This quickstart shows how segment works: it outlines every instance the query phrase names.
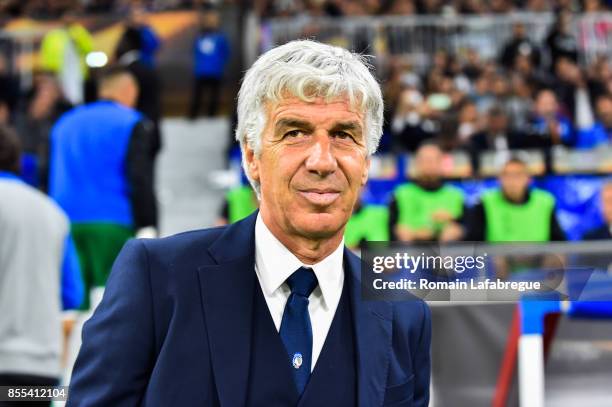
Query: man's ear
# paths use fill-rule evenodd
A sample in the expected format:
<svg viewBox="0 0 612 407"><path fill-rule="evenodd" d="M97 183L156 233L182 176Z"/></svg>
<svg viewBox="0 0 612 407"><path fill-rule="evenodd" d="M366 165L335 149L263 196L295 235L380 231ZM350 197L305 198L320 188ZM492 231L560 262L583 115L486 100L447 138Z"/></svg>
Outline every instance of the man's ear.
<svg viewBox="0 0 612 407"><path fill-rule="evenodd" d="M260 182L259 175L259 160L256 156L254 150L249 147L247 142L245 144L244 151L246 163L246 169L250 178L256 182Z"/></svg>
<svg viewBox="0 0 612 407"><path fill-rule="evenodd" d="M366 159L366 163L363 170L361 182L361 186L363 186L367 183L369 172L369 171L371 164L371 158L369 155Z"/></svg>

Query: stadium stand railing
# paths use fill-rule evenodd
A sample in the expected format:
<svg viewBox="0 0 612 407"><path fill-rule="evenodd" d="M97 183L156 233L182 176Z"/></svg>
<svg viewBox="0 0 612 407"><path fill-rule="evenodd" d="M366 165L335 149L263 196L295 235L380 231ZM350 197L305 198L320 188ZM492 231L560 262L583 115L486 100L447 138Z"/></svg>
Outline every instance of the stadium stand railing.
<svg viewBox="0 0 612 407"><path fill-rule="evenodd" d="M514 13L505 15L470 16L460 15L446 16L440 15L420 16L381 16L337 18L314 18L306 16L291 18L274 18L263 21L260 26L260 51L264 51L282 43L299 38L312 38L376 56L381 63L388 55L401 55L409 57L416 68L423 68L430 63L432 55L438 50L444 49L456 53L460 53L468 48L477 49L483 58L495 58L500 46L511 37L513 25L519 22L525 25L528 36L537 43L543 43L555 19L554 13ZM609 54L612 49L612 13L598 13L594 14L576 14L572 24L586 63L592 60L601 53Z"/></svg>

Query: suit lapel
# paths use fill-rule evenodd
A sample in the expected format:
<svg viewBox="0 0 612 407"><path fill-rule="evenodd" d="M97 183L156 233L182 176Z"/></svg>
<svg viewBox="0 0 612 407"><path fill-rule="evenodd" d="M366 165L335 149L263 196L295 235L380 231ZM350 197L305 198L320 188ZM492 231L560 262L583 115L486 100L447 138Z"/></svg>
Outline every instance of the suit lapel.
<svg viewBox="0 0 612 407"><path fill-rule="evenodd" d="M360 278L361 263L359 258L345 249L345 274L349 281L351 289L351 301L353 312L355 335L357 348L358 398L359 406L364 407L382 406L386 385L391 352L392 328L392 308L390 303L381 301L362 301Z"/></svg>
<svg viewBox="0 0 612 407"><path fill-rule="evenodd" d="M251 356L252 321L254 284L256 284L254 245L254 228L257 212L243 221L228 227L221 237L208 250L219 264L200 266L198 270L203 310L210 346L211 359L221 407L245 405Z"/></svg>

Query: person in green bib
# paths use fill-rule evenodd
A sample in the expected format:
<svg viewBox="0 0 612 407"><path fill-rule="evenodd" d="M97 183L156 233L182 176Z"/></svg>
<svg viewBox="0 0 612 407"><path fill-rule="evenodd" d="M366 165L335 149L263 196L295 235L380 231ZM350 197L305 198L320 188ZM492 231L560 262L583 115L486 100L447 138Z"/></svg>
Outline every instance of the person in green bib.
<svg viewBox="0 0 612 407"><path fill-rule="evenodd" d="M365 204L359 201L354 208L353 213L346 226L344 233L345 245L351 249L356 249L362 246L365 241L388 241L390 237L389 234L389 211L386 205Z"/></svg>
<svg viewBox="0 0 612 407"><path fill-rule="evenodd" d="M426 142L420 146L415 155L415 177L413 182L400 185L394 192L389 211L389 222L394 240L409 242L440 241L445 242L460 240L464 232L461 223L464 212L464 197L462 191L443 182L441 165L443 153L438 145L432 142Z"/></svg>
<svg viewBox="0 0 612 407"><path fill-rule="evenodd" d="M481 198L481 202L472 209L468 223L468 232L465 240L472 241L503 242L531 242L562 241L566 238L555 216L555 198L550 193L534 187L530 187L531 179L526 163L518 158L514 157L505 162L499 177L500 187L484 193Z"/></svg>
<svg viewBox="0 0 612 407"><path fill-rule="evenodd" d="M221 226L234 223L245 218L254 212L259 207L257 197L250 185L242 185L229 190L223 203L219 217L216 222L216 226Z"/></svg>

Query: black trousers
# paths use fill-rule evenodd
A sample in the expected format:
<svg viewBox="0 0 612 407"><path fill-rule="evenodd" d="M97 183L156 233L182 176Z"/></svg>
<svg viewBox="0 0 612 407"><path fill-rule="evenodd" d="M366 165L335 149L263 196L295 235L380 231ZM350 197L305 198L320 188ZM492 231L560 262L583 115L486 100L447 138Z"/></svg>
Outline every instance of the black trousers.
<svg viewBox="0 0 612 407"><path fill-rule="evenodd" d="M13 386L17 387L22 386L57 386L60 381L56 378L22 374L0 374L0 386ZM51 402L45 401L0 401L0 407L46 407L50 406Z"/></svg>
<svg viewBox="0 0 612 407"><path fill-rule="evenodd" d="M195 118L198 116L200 111L202 99L204 95L207 104L205 109L207 116L215 116L218 110L220 99L221 79L213 77L196 77L195 79L193 96L191 102L190 117Z"/></svg>

